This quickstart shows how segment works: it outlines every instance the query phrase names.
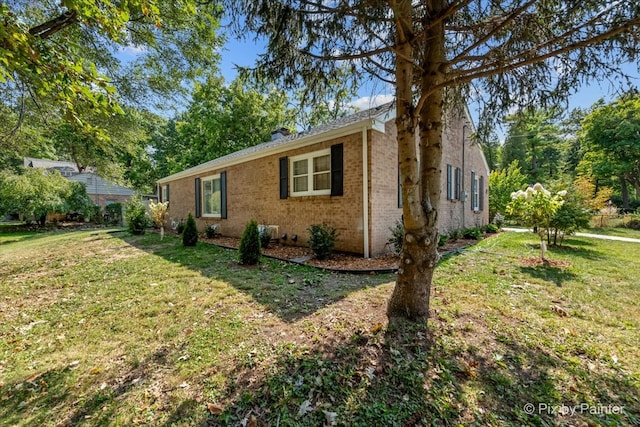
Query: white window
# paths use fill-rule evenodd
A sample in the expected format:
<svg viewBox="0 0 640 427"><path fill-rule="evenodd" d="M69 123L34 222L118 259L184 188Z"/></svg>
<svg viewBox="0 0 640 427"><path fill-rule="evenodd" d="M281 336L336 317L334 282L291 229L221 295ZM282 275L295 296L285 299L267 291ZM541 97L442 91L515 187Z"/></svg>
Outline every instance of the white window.
<svg viewBox="0 0 640 427"><path fill-rule="evenodd" d="M329 149L293 157L291 157L291 194L294 196L317 195L327 195L331 194L331 151Z"/></svg>
<svg viewBox="0 0 640 427"><path fill-rule="evenodd" d="M480 187L479 176L474 173L472 173L472 204L471 209L475 211L479 211L480 209Z"/></svg>
<svg viewBox="0 0 640 427"><path fill-rule="evenodd" d="M202 217L221 217L221 185L220 174L203 178L202 179L202 184L201 188L202 196Z"/></svg>

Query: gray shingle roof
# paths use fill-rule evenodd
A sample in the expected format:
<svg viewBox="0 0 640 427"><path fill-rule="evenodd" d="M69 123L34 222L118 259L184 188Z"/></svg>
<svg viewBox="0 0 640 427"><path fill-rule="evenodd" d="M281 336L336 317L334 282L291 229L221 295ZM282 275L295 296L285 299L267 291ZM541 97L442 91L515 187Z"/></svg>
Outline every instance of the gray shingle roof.
<svg viewBox="0 0 640 427"><path fill-rule="evenodd" d="M134 190L115 184L102 178L97 175L90 173L84 173L82 174L77 174L67 178L71 181L74 181L84 183L89 195L110 195L131 196L135 194Z"/></svg>
<svg viewBox="0 0 640 427"><path fill-rule="evenodd" d="M206 170L218 164L221 164L234 159L238 159L249 155L263 151L301 139L335 130L367 120L371 120L389 113L393 109L394 103L390 102L385 104L355 113L351 115L340 118L326 124L304 131L286 136L237 151L201 164L169 176L162 179L162 181L179 176L185 176L200 170Z"/></svg>

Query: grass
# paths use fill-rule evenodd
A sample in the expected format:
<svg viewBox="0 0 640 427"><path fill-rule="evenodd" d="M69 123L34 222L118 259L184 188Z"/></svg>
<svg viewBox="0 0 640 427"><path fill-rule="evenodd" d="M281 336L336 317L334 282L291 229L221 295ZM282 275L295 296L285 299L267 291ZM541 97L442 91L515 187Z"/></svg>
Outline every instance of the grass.
<svg viewBox="0 0 640 427"><path fill-rule="evenodd" d="M0 241L0 425L324 425L577 425L631 425L640 423L640 315L635 306L640 299L640 266L634 256L638 249L630 243L570 238L564 248L552 248L547 256L555 262L537 266L534 234L508 232L483 241L470 250L446 258L436 272L430 324L393 328L386 324L385 305L393 286L393 276L336 275L265 259L257 268L238 266L235 252L199 243L196 248L183 248L177 238L167 237L162 243L156 233L139 236L101 231L41 234Z"/></svg>

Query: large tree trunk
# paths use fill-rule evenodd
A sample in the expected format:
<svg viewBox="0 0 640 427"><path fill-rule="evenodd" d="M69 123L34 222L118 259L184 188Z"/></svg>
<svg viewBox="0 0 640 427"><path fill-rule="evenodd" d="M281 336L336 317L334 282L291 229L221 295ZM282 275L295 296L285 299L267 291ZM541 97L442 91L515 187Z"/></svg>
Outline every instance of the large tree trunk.
<svg viewBox="0 0 640 427"><path fill-rule="evenodd" d="M621 193L622 197L623 209L629 209L629 194L628 190L627 181L624 175L620 175L619 178L621 186Z"/></svg>
<svg viewBox="0 0 640 427"><path fill-rule="evenodd" d="M433 273L439 257L437 250L438 241L437 214L440 196L440 166L442 154L442 123L443 101L442 90L437 90L427 97L420 111L415 110L413 100L413 64L405 58L414 58L419 55L412 55L411 30L406 28L406 23L411 22L411 0L402 0L395 12L400 15L398 27L398 45L396 83L397 107L397 117L396 121L398 137L399 161L402 183L403 214L405 233L399 271L395 287L387 308L387 314L391 322L399 318L420 321L428 319L430 293ZM423 69L419 84L424 94L442 82L444 58L444 26L440 23L431 26L425 37L428 42L423 44ZM432 13L426 12L425 16L437 16L446 6L439 0L434 3ZM419 122L420 150L416 150L416 122Z"/></svg>

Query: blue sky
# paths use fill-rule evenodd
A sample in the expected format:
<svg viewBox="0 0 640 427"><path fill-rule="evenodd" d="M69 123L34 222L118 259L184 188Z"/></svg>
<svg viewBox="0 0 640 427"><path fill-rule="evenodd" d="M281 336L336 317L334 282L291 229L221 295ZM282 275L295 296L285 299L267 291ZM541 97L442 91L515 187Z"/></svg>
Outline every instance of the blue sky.
<svg viewBox="0 0 640 427"><path fill-rule="evenodd" d="M264 44L260 39L256 42L251 39L243 40L236 40L230 36L225 48L221 53L221 59L220 70L228 83L237 75L233 65L252 66L259 54L264 51ZM569 110L579 107L587 108L603 97L607 102L616 98L620 89L625 86L619 81L613 81L590 81L584 86L577 89L576 93L569 97L568 102ZM381 83L374 86L366 85L360 88L357 99L352 100L355 105L364 110L392 99L393 89L387 85ZM628 74L634 76L634 84L640 88L640 72L637 64L626 64L622 67ZM473 105L469 105L472 115L477 115ZM497 133L502 134L499 128Z"/></svg>

